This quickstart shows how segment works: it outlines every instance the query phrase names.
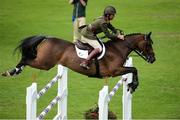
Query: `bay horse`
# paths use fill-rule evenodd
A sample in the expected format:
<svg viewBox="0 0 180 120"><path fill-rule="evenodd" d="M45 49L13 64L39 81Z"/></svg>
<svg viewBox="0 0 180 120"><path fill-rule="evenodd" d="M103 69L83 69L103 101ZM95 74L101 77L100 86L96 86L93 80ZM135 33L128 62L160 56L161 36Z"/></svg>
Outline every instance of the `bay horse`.
<svg viewBox="0 0 180 120"><path fill-rule="evenodd" d="M27 65L31 67L43 70L48 70L55 66L56 64L60 64L67 67L72 70L87 76L95 77L99 78L112 77L118 76L129 73L133 73L133 81L129 84L129 88L130 88L132 92L137 88L138 84L138 73L136 67L125 67L123 66L129 54L133 51L137 52L140 56L148 62L152 64L155 60L155 55L152 46L151 32L148 34L136 33L130 34L125 36L125 40L110 40L104 44L106 48L106 52L103 58L98 61L98 68L94 59L90 65L89 64L90 69L86 70L80 66L80 62L81 63L83 59L78 57L73 43L69 42L65 40L53 37L41 36L35 36L29 37L24 39L15 50L20 50L22 56L20 61L14 69L5 72L0 75L5 76L13 76L18 74L22 72L23 68ZM98 70L98 75L96 74Z"/></svg>

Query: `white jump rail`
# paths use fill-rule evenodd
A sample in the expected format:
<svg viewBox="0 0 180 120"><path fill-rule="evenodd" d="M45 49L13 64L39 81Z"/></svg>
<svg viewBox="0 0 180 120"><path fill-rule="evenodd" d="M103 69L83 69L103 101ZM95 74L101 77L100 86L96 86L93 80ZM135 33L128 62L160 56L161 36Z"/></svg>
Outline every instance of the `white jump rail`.
<svg viewBox="0 0 180 120"><path fill-rule="evenodd" d="M41 90L38 93L37 90L37 83L32 83L32 85L31 86L27 88L26 101L26 120L40 120L44 119L45 115L57 104L58 107L57 114L53 119L54 120L67 120L67 93L68 95L67 86L67 68L62 66L63 65L58 65L58 72L56 76ZM37 100L41 98L58 80L58 91L57 95L43 111L37 116Z"/></svg>
<svg viewBox="0 0 180 120"><path fill-rule="evenodd" d="M123 118L121 119L126 120L132 120L132 95L129 90L128 92L128 87L127 85L132 82L132 73L128 73L130 74L123 75L122 77L114 87L112 91L111 90L109 94L109 89L107 85L104 86L99 92L99 98L98 102L99 110L99 120L108 120L108 104L113 96L114 96L116 92L120 87L123 83L123 87L122 104L122 110L123 116L122 114ZM125 66L127 67L131 67L133 66L132 63L132 59L130 56L129 58L126 62Z"/></svg>

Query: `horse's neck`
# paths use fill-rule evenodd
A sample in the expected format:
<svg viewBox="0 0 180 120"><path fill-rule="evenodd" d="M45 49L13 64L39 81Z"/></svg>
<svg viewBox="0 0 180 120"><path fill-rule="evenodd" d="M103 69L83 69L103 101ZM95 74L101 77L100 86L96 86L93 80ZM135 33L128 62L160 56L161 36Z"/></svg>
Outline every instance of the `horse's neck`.
<svg viewBox="0 0 180 120"><path fill-rule="evenodd" d="M120 40L118 41L109 41L109 43L107 45L111 48L115 50L116 50L116 51L118 54L118 56L123 57L121 58L126 59L129 54L130 54L132 50L129 48L125 42L125 41Z"/></svg>
<svg viewBox="0 0 180 120"><path fill-rule="evenodd" d="M141 38L142 37L143 37L142 35L138 33L139 34L133 34L129 36L127 36L126 35L125 40L119 40L111 41L109 42L114 49L116 49L123 58L127 58L127 57L133 50L137 48L139 41Z"/></svg>
<svg viewBox="0 0 180 120"><path fill-rule="evenodd" d="M133 34L129 36L126 36L125 39L127 41L125 41L128 46L129 47L133 50L137 48L139 42L142 38L143 37L142 34L136 33L138 34Z"/></svg>
<svg viewBox="0 0 180 120"><path fill-rule="evenodd" d="M121 41L120 44L120 48L119 46L120 51L122 51L124 58L127 58L128 56L132 51L132 49L127 45L126 41Z"/></svg>

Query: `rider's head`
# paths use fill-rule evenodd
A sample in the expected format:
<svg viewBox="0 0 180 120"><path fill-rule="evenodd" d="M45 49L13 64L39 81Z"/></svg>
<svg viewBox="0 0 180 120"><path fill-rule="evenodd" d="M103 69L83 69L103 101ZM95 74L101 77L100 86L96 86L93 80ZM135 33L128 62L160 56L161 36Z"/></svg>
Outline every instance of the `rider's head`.
<svg viewBox="0 0 180 120"><path fill-rule="evenodd" d="M112 20L114 17L116 13L116 9L112 6L107 6L104 10L104 15L108 20Z"/></svg>

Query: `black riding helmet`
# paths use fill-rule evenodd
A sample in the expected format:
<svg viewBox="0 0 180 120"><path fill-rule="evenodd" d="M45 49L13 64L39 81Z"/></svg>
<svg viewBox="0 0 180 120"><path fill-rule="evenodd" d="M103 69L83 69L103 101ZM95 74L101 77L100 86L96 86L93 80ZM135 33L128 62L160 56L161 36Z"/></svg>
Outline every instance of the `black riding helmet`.
<svg viewBox="0 0 180 120"><path fill-rule="evenodd" d="M112 6L107 6L104 10L104 16L111 15L117 14L116 13L116 9Z"/></svg>

